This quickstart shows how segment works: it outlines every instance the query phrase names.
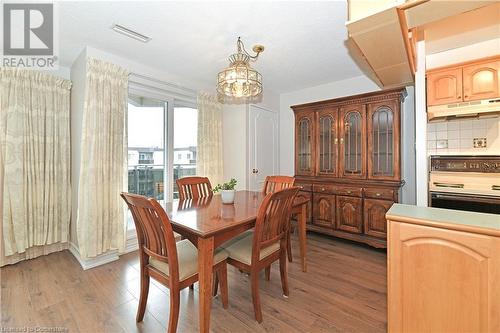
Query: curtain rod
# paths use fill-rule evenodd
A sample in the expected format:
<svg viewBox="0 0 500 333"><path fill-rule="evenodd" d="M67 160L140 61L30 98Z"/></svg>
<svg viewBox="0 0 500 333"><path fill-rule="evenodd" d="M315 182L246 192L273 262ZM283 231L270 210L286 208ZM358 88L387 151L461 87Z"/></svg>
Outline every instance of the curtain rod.
<svg viewBox="0 0 500 333"><path fill-rule="evenodd" d="M136 73L131 72L130 74L129 72L129 76L133 76L147 80L158 83L178 89L197 95L197 91L193 89L192 89L179 85L165 81L161 80L148 76Z"/></svg>

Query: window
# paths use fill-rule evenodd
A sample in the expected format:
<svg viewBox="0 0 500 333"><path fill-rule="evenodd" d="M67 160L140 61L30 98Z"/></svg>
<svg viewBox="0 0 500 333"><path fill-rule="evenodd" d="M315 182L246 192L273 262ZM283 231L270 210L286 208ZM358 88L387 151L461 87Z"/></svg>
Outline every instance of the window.
<svg viewBox="0 0 500 333"><path fill-rule="evenodd" d="M178 152L177 155L178 159L174 161L173 170L174 187L173 192L174 199L178 197L178 190L175 181L176 180L183 177L196 175L196 162L197 140L198 110L194 108L182 107L174 107L174 136L173 141L174 151ZM186 159L181 158L186 155Z"/></svg>

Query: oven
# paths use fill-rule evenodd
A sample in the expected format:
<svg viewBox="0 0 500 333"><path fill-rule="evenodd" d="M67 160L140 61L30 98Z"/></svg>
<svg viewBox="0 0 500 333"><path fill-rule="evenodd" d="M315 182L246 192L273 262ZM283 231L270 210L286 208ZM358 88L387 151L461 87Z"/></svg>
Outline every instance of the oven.
<svg viewBox="0 0 500 333"><path fill-rule="evenodd" d="M500 198L461 193L440 192L430 191L430 206L432 207L452 209L495 214L500 214Z"/></svg>
<svg viewBox="0 0 500 333"><path fill-rule="evenodd" d="M429 206L434 207L486 213L500 214L500 156L431 156L431 163L429 181Z"/></svg>

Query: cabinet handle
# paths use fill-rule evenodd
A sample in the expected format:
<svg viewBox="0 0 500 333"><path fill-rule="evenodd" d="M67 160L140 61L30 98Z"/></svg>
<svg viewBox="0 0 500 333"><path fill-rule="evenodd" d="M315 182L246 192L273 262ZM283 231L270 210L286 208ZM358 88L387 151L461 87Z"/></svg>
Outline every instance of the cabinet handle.
<svg viewBox="0 0 500 333"><path fill-rule="evenodd" d="M340 144L343 144L344 143L344 139L342 138L340 138Z"/></svg>
<svg viewBox="0 0 500 333"><path fill-rule="evenodd" d="M382 195L380 193L376 193L376 196L379 197Z"/></svg>
<svg viewBox="0 0 500 333"><path fill-rule="evenodd" d="M348 190L347 193L350 194L353 192L350 190Z"/></svg>
<svg viewBox="0 0 500 333"><path fill-rule="evenodd" d="M457 99L460 99L461 97L462 96L457 96ZM466 95L466 97L467 97L467 96Z"/></svg>
<svg viewBox="0 0 500 333"><path fill-rule="evenodd" d="M299 186L300 190L301 189L305 188L303 186Z"/></svg>
<svg viewBox="0 0 500 333"><path fill-rule="evenodd" d="M468 96L469 95L464 95L464 98L467 98Z"/></svg>
<svg viewBox="0 0 500 333"><path fill-rule="evenodd" d="M325 190L324 186L322 189L321 187L321 191L325 191Z"/></svg>
<svg viewBox="0 0 500 333"><path fill-rule="evenodd" d="M338 144L338 138L335 138L334 143L334 144Z"/></svg>

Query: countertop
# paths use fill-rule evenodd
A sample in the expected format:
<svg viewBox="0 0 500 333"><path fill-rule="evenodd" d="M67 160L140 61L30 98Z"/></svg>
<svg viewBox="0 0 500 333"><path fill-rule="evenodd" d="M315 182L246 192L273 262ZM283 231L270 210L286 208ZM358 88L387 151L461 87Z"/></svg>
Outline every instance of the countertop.
<svg viewBox="0 0 500 333"><path fill-rule="evenodd" d="M386 215L387 221L393 221L410 223L456 230L472 232L491 235L500 237L500 215L447 209L415 206L414 205L394 204L389 210Z"/></svg>

